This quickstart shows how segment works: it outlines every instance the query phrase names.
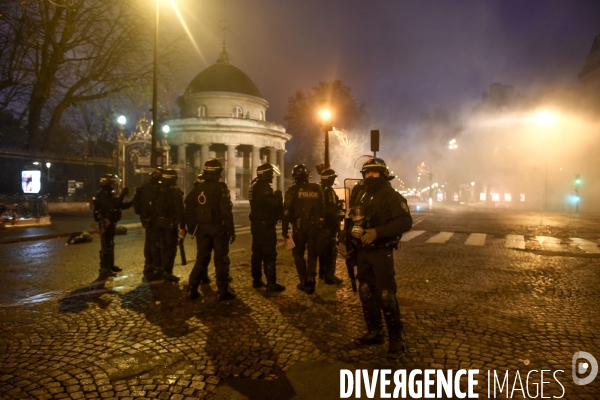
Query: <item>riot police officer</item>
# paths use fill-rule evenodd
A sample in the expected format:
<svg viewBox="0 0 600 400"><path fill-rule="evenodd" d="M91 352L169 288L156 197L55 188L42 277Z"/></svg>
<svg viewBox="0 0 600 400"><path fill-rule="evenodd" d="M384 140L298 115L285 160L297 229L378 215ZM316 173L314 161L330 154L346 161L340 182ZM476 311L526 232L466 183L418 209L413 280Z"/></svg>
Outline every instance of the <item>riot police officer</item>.
<svg viewBox="0 0 600 400"><path fill-rule="evenodd" d="M337 239L340 232L340 211L339 198L332 187L338 175L331 169L326 169L322 172L320 185L324 194L324 202L325 210L323 228L319 231L318 240L319 266L319 277L323 279L326 284L339 284L343 281L335 276L336 262L338 252L337 245Z"/></svg>
<svg viewBox="0 0 600 400"><path fill-rule="evenodd" d="M276 166L266 163L257 167L257 176L253 181L249 193L249 199L251 210L249 217L251 224L252 243L251 272L253 280L253 288L259 288L264 286L261 270L264 265L264 270L267 281L266 291L279 292L286 288L276 282L276 260L277 256L276 247L277 242L276 225L281 218L283 209L283 199L281 190L273 191L271 186L274 176L280 176L280 171Z"/></svg>
<svg viewBox="0 0 600 400"><path fill-rule="evenodd" d="M411 229L412 221L406 199L392 188L389 180L393 179L384 161L379 158L371 158L362 166L364 185L356 185L351 196L351 215L353 222L351 233L356 252L356 261L358 268L359 293L362 304L364 316L368 332L358 340L364 344L378 344L384 341L381 311L388 329L389 343L388 357L398 357L405 348L399 305L396 296L397 286L394 278L395 274L393 256L393 251L397 246L403 233Z"/></svg>
<svg viewBox="0 0 600 400"><path fill-rule="evenodd" d="M114 193L119 179L116 175L110 174L104 174L100 180L101 188L93 198L94 212L94 220L98 223L101 245L99 279L105 279L123 270L119 267L114 265L114 238L116 230L116 224L121 218L121 210L130 208L133 202L124 202L124 198L128 193L128 187L123 188L119 196Z"/></svg>
<svg viewBox="0 0 600 400"><path fill-rule="evenodd" d="M163 171L163 167L157 167L152 170L149 178L143 182L141 186L137 188L133 200L134 211L140 216L141 223L145 231L144 254L145 261L144 268L144 273L150 273L153 265L152 258L152 247L157 240L152 235L153 231L150 225L152 217L151 206L158 194L158 188L160 179Z"/></svg>
<svg viewBox="0 0 600 400"><path fill-rule="evenodd" d="M177 172L171 168L163 170L160 179L156 199L152 204L152 221L151 223L156 245L152 247L153 252L152 257L156 272L166 280L172 282L178 282L180 278L173 274L174 261L177 249L178 235L185 236L185 222L183 200L183 192L175 186L177 179Z"/></svg>
<svg viewBox="0 0 600 400"><path fill-rule="evenodd" d="M186 220L189 232L195 232L197 248L197 260L190 274L188 295L191 300L199 297L198 286L209 277L205 276L213 249L217 283L217 300L233 300L236 296L228 290L229 282L229 269L230 261L228 256L229 245L235 241L235 234L230 193L226 184L219 181L223 168L221 163L216 159L212 159L205 162L202 174L204 181L194 186L186 198L185 205Z"/></svg>
<svg viewBox="0 0 600 400"><path fill-rule="evenodd" d="M309 182L309 171L304 164L297 164L292 170L293 185L285 192L284 211L282 222L282 235L286 240L289 236L288 231L290 222L293 230L292 237L295 244L292 253L300 282L297 288L311 295L315 290L316 267L318 254L317 243L318 232L322 225L324 218L324 197L322 189L318 184ZM306 250L308 251L307 259L303 258Z"/></svg>

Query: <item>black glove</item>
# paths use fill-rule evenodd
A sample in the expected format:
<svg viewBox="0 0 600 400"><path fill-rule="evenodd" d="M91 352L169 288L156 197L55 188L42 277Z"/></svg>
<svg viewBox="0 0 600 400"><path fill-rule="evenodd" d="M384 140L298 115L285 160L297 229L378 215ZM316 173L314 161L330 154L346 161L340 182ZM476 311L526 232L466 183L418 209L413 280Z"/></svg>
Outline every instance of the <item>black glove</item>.
<svg viewBox="0 0 600 400"><path fill-rule="evenodd" d="M124 187L121 191L121 195L124 196L125 196L129 193L129 189L128 187Z"/></svg>
<svg viewBox="0 0 600 400"><path fill-rule="evenodd" d="M230 234L229 243L232 244L235 242L236 238L235 234L231 235Z"/></svg>

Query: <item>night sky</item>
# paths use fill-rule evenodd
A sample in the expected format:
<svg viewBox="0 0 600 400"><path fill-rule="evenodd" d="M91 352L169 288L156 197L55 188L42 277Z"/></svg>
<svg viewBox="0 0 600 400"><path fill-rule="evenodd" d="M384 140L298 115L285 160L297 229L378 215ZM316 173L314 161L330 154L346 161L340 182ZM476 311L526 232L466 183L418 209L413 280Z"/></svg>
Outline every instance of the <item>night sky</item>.
<svg viewBox="0 0 600 400"><path fill-rule="evenodd" d="M232 63L250 76L270 103L267 119L283 124L287 100L296 90L308 90L320 81L338 79L351 88L357 102L364 103L375 128L381 128L387 133L400 134L416 124L422 114L441 108L454 112L470 109L480 101L482 93L494 82L515 86L520 93L529 94L559 85L578 86L577 77L596 35L600 34L600 2L596 0L549 1L545 0L483 1L317 0L227 0L226 6L230 29L226 37ZM216 61L222 44L223 34L218 23L224 16L224 2L215 0L176 0L203 55L196 55L186 74L184 85L202 70Z"/></svg>

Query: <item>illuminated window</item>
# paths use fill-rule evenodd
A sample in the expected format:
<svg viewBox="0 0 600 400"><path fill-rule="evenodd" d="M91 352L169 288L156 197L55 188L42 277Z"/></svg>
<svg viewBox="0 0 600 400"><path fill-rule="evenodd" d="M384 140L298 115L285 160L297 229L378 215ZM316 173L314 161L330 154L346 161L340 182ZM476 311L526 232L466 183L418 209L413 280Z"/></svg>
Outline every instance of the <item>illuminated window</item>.
<svg viewBox="0 0 600 400"><path fill-rule="evenodd" d="M491 194L492 198L492 201L500 201L500 195L497 193L493 193Z"/></svg>
<svg viewBox="0 0 600 400"><path fill-rule="evenodd" d="M525 194L521 193L523 194L520 194L520 201L523 202L525 201Z"/></svg>
<svg viewBox="0 0 600 400"><path fill-rule="evenodd" d="M198 117L203 118L207 116L207 109L205 105L203 105L198 108Z"/></svg>
<svg viewBox="0 0 600 400"><path fill-rule="evenodd" d="M480 201L485 201L486 199L486 193L480 193Z"/></svg>
<svg viewBox="0 0 600 400"><path fill-rule="evenodd" d="M508 202L512 201L512 197L510 193L505 193L504 196L504 201Z"/></svg>
<svg viewBox="0 0 600 400"><path fill-rule="evenodd" d="M242 108L240 106L236 106L233 111L233 116L236 118L242 118L244 117Z"/></svg>
<svg viewBox="0 0 600 400"><path fill-rule="evenodd" d="M454 193L453 198L454 201L459 201L459 195L458 193Z"/></svg>
<svg viewBox="0 0 600 400"><path fill-rule="evenodd" d="M437 196L437 201L443 201L444 195L443 193L439 192L435 195Z"/></svg>

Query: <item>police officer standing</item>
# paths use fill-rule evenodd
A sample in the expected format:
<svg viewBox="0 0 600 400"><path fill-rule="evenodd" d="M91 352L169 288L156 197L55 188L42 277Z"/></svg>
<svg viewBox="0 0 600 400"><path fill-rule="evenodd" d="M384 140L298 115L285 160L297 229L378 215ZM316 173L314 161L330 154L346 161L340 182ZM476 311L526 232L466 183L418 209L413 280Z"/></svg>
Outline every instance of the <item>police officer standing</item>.
<svg viewBox="0 0 600 400"><path fill-rule="evenodd" d="M158 188L163 169L162 167L157 167L150 173L150 177L137 189L133 199L133 204L135 212L140 216L141 223L145 231L144 254L145 261L144 268L144 274L150 273L153 265L152 258L152 247L157 241L152 235L153 231L150 226L152 217L152 212L151 208L152 204L156 199L158 194Z"/></svg>
<svg viewBox="0 0 600 400"><path fill-rule="evenodd" d="M185 229L185 223L183 201L183 192L175 186L177 179L177 172L171 168L163 170L159 183L157 196L152 205L152 221L151 223L156 245L153 248L152 258L157 272L166 280L172 282L178 282L180 278L173 274L174 262L177 250L178 235L184 236L186 232Z"/></svg>
<svg viewBox="0 0 600 400"><path fill-rule="evenodd" d="M325 210L323 228L319 231L318 240L319 264L319 277L323 279L326 284L338 284L343 283L341 279L335 276L336 263L338 251L337 246L337 239L340 232L340 213L339 198L332 187L337 176L338 176L333 169L326 169L322 172L320 185L324 194L324 202Z"/></svg>
<svg viewBox="0 0 600 400"><path fill-rule="evenodd" d="M207 276L202 276L206 273L210 260L213 249L217 283L217 300L230 300L237 297L228 290L229 282L229 269L230 261L228 256L229 245L235 241L235 234L230 193L226 184L219 181L223 168L221 163L216 159L212 159L205 162L202 174L204 181L194 186L186 198L185 205L186 220L189 231L195 233L197 248L197 260L190 274L188 295L191 300L199 297L198 287Z"/></svg>
<svg viewBox="0 0 600 400"><path fill-rule="evenodd" d="M284 212L282 222L282 235L286 240L289 236L288 231L290 222L293 230L292 237L295 244L292 253L300 282L296 287L310 295L315 292L316 267L318 254L317 243L318 230L322 227L324 216L324 197L323 192L317 183L308 183L309 171L304 164L297 164L292 170L292 176L294 183L285 193ZM307 260L303 257L306 250L308 250Z"/></svg>
<svg viewBox="0 0 600 400"><path fill-rule="evenodd" d="M277 256L276 247L277 242L276 225L281 218L283 209L283 203L282 192L278 190L274 192L271 186L274 176L280 176L280 171L276 166L266 163L257 167L257 176L252 183L249 193L249 199L251 210L249 217L251 223L252 245L251 270L254 288L264 287L261 270L264 264L264 270L267 281L266 291L275 292L281 292L286 288L276 282L276 260Z"/></svg>
<svg viewBox="0 0 600 400"><path fill-rule="evenodd" d="M356 260L358 268L359 293L362 304L364 316L368 331L359 341L364 344L381 344L384 340L381 310L385 319L390 340L388 354L390 358L398 357L405 348L399 306L396 296L396 288L393 251L397 246L403 233L411 229L412 221L406 199L391 187L389 171L383 159L373 157L364 164L361 171L364 179L364 185L358 185L353 189L361 192L351 194L351 198L355 200L351 210L351 215L354 222L352 229L353 242L356 248Z"/></svg>
<svg viewBox="0 0 600 400"><path fill-rule="evenodd" d="M128 193L128 187L123 188L119 196L114 193L117 185L118 177L112 174L104 174L100 180L101 188L93 198L94 212L94 219L98 224L101 243L99 279L105 279L123 270L119 267L114 265L114 238L116 230L116 224L121 218L121 210L130 208L133 202L124 202L124 198Z"/></svg>

